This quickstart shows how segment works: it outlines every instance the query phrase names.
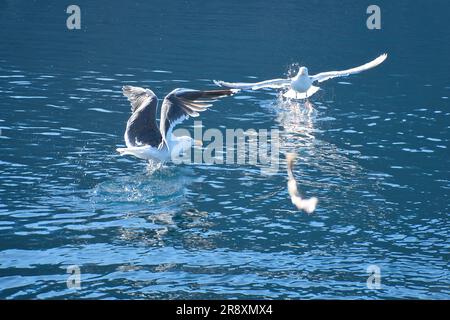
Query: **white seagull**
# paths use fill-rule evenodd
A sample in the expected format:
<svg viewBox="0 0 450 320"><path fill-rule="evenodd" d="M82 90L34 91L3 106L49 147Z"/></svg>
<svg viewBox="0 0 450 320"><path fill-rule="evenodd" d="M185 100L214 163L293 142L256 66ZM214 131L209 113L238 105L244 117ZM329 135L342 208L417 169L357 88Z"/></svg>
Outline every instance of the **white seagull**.
<svg viewBox="0 0 450 320"><path fill-rule="evenodd" d="M286 79L275 79L252 83L233 83L213 80L215 84L222 87L249 90L257 90L263 88L280 88L285 89L289 88L289 90L283 94L286 98L295 99L308 99L321 88L313 85L314 81L319 83L337 77L343 77L361 72L375 67L382 63L387 58L387 54L382 54L377 58L363 65L345 70L339 71L332 71L319 73L315 75L309 75L307 67L301 67L296 76Z"/></svg>
<svg viewBox="0 0 450 320"><path fill-rule="evenodd" d="M174 126L180 123L187 118L199 116L199 112L205 111L216 100L214 99L234 94L240 90L230 89L203 91L180 88L175 89L164 98L161 108L159 126L157 125L156 116L158 105L158 99L152 90L139 87L129 86L124 86L122 89L123 93L131 103L131 110L132 114L128 120L124 137L127 148L116 148L121 155L132 155L142 159L163 162L170 161L173 156L178 156L193 146L197 141L188 136L176 136L172 134Z"/></svg>

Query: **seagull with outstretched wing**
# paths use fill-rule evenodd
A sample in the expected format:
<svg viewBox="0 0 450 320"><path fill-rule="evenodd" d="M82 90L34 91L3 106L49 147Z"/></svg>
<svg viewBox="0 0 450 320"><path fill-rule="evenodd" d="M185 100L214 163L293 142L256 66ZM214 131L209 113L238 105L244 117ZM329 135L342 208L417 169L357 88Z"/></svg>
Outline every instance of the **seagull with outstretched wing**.
<svg viewBox="0 0 450 320"><path fill-rule="evenodd" d="M233 83L213 80L215 84L222 87L246 90L256 90L264 88L285 89L289 90L283 94L286 98L295 99L306 99L310 97L320 89L318 86L314 86L313 83L317 82L319 83L337 77L343 77L358 73L375 67L382 63L387 58L387 54L382 54L377 58L363 65L356 67L340 71L332 71L319 73L315 75L309 75L307 67L301 67L298 72L294 77L286 79L275 79L252 83Z"/></svg>
<svg viewBox="0 0 450 320"><path fill-rule="evenodd" d="M204 91L180 88L175 89L164 98L161 108L159 126L157 123L156 116L158 105L158 99L152 90L139 87L129 86L124 86L122 89L123 94L127 97L131 104L131 110L132 114L127 122L126 130L124 135L126 148L116 148L121 155L132 155L142 159L164 162L172 160L172 156L177 156L193 146L193 145L201 142L195 140L188 136L175 136L172 129L178 124L190 117L195 117L199 116L199 112L205 111L218 98L231 95L240 90L234 89L210 90Z"/></svg>

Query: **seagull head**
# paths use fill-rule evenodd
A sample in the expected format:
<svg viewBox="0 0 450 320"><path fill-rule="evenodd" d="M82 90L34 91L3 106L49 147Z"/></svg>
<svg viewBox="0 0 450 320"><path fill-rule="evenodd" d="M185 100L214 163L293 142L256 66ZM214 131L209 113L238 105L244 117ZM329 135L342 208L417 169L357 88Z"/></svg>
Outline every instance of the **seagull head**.
<svg viewBox="0 0 450 320"><path fill-rule="evenodd" d="M299 70L298 75L300 76L304 75L308 76L308 71L307 67L301 67Z"/></svg>

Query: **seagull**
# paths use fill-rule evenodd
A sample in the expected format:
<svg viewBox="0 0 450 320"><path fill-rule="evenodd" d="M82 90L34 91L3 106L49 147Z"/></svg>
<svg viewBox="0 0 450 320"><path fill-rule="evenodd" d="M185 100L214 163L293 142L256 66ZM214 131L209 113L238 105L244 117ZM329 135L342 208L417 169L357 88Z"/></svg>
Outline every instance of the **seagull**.
<svg viewBox="0 0 450 320"><path fill-rule="evenodd" d="M133 86L123 86L122 91L131 103L131 115L127 123L124 139L127 147L115 149L122 155L132 155L142 159L160 162L170 161L173 156L177 156L188 150L194 145L201 145L201 141L197 141L188 136L176 136L172 134L174 127L189 117L197 117L202 112L212 105L216 98L232 95L240 90L234 89L212 90L204 91L181 88L175 89L166 96L162 103L160 115L159 128L156 120L156 116L158 105L158 99L152 90Z"/></svg>
<svg viewBox="0 0 450 320"><path fill-rule="evenodd" d="M213 82L217 85L222 87L246 90L253 89L251 90L256 90L264 88L289 88L289 90L283 94L284 97L292 99L307 99L317 92L320 88L312 84L316 82L320 83L336 77L343 77L358 73L375 67L382 63L387 58L387 54L382 54L377 58L363 65L356 67L340 71L332 71L319 73L315 75L309 75L306 67L302 66L294 77L286 79L275 79L252 83L233 83L214 80Z"/></svg>
<svg viewBox="0 0 450 320"><path fill-rule="evenodd" d="M298 192L297 183L293 174L293 165L295 158L295 154L291 153L286 154L287 162L288 184L288 192L291 198L291 202L296 206L298 210L303 210L307 213L310 214L315 211L318 200L315 196L308 199L302 199Z"/></svg>

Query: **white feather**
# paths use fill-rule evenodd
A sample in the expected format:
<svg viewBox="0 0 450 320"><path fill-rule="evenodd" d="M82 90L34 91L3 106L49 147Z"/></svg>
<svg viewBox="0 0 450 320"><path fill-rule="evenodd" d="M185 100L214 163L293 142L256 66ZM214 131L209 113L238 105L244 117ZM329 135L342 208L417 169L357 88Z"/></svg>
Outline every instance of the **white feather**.
<svg viewBox="0 0 450 320"><path fill-rule="evenodd" d="M363 65L345 70L339 71L334 71L324 72L314 75L310 77L312 81L316 81L321 82L337 77L342 77L347 76L353 74L359 73L366 70L373 68L377 66L387 59L387 55L386 53L381 55L375 59Z"/></svg>

